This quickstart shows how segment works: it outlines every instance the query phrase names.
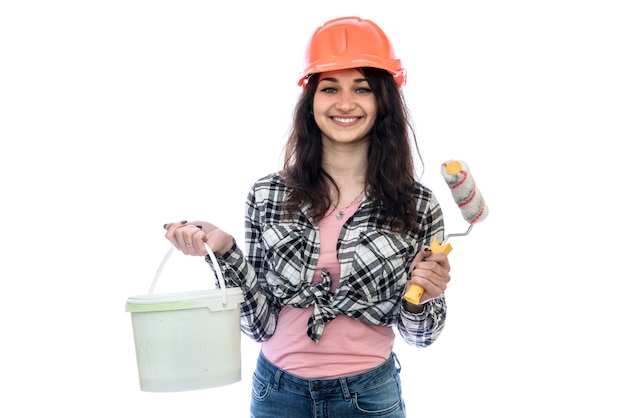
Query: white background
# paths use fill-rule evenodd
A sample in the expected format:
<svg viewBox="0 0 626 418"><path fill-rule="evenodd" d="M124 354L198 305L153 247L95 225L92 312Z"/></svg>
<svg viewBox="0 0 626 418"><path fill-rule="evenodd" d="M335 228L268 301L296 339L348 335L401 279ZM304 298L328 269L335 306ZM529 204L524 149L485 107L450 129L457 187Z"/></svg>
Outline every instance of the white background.
<svg viewBox="0 0 626 418"><path fill-rule="evenodd" d="M468 236L452 240L453 279L447 293L449 308L447 327L440 339L428 349L414 349L397 339L408 417L515 417L582 416L623 417L625 383L623 221L623 144L626 137L626 16L618 1L316 1L312 2L246 1L26 1L3 2L0 8L0 134L1 240L0 367L3 382L1 416L172 416L247 417L251 376L259 345L243 338L242 381L222 388L180 393L156 394L139 391L130 315L123 310L128 296L145 293L169 245L163 237L163 222L202 219L218 224L243 242L243 201L254 180L281 167L283 147L298 89L295 85L308 36L325 20L349 14L374 20L387 32L408 71L407 95L425 164L423 182L434 190L444 209L448 232L463 232L467 228L440 174L438 165L450 159L466 160L491 212ZM178 256L165 268L161 290L183 286L181 276L195 275L201 287L211 278L203 260Z"/></svg>

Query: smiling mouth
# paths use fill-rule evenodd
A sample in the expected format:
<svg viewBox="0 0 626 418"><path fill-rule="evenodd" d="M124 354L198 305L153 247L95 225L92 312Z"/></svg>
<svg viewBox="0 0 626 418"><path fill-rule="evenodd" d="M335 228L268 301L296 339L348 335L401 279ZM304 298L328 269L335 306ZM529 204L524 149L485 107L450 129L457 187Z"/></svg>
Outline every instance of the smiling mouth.
<svg viewBox="0 0 626 418"><path fill-rule="evenodd" d="M343 117L332 117L333 120L340 123L344 124L348 124L353 123L360 119L360 117L349 117L351 118Z"/></svg>

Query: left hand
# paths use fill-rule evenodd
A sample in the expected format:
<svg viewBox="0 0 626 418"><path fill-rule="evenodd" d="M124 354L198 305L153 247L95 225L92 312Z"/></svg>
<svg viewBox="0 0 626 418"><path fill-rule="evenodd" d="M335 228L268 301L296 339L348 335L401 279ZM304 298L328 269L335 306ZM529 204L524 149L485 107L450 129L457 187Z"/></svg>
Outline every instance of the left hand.
<svg viewBox="0 0 626 418"><path fill-rule="evenodd" d="M451 279L450 272L450 266L447 255L443 252L437 253L431 252L429 247L423 247L417 254L410 267L411 275L410 279L407 283L407 287L411 284L417 284L424 288L424 293L420 301L422 303L440 296L446 289Z"/></svg>

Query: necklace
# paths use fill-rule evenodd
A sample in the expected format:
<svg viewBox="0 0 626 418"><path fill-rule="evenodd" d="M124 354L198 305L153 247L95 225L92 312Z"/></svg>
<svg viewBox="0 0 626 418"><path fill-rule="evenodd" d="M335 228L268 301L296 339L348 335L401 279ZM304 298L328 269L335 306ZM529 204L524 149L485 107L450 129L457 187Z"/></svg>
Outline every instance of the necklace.
<svg viewBox="0 0 626 418"><path fill-rule="evenodd" d="M354 204L360 198L364 191L362 190L352 202L346 206L340 209L337 209L337 205L334 206L334 210L338 210L338 211L335 216L337 220L341 220L344 216L345 212L345 210Z"/></svg>

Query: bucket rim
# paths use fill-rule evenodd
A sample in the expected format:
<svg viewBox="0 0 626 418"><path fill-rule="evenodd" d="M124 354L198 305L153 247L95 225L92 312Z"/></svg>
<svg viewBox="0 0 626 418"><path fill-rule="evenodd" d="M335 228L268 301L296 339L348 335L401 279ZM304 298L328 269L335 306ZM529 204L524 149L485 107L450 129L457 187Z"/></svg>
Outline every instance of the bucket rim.
<svg viewBox="0 0 626 418"><path fill-rule="evenodd" d="M146 304L168 302L179 302L217 298L221 298L224 290L218 288L216 289L207 289L188 291L161 293L155 293L141 294L128 297L127 303L134 304ZM242 294L241 288L237 287L230 287L225 289L226 294L229 296L233 296Z"/></svg>
<svg viewBox="0 0 626 418"><path fill-rule="evenodd" d="M213 289L202 291L181 292L175 293L139 295L128 298L125 308L125 312L136 313L170 311L203 308L207 308L213 312L238 309L243 299L243 293L240 288L228 288L225 292L220 289ZM226 295L226 301L222 298Z"/></svg>

